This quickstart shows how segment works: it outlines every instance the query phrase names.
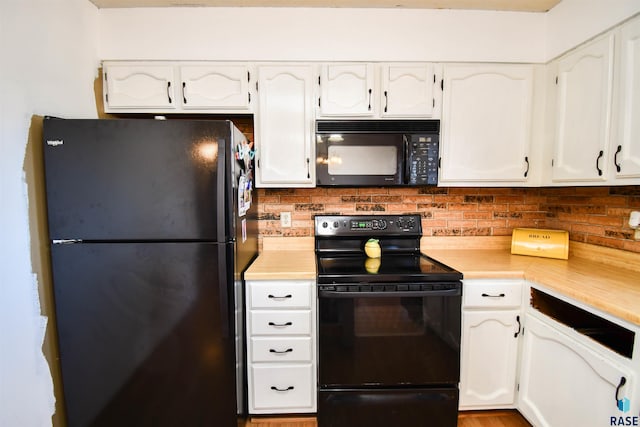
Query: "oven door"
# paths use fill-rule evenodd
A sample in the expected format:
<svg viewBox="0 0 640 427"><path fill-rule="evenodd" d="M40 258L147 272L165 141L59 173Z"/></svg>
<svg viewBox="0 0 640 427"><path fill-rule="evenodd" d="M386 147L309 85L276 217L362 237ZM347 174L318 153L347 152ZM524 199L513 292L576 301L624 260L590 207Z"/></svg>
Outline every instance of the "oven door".
<svg viewBox="0 0 640 427"><path fill-rule="evenodd" d="M381 134L361 133L329 134L317 133L316 138L316 153L317 157L316 176L318 186L375 186L402 185L404 181L405 170L404 159L407 146L404 135L400 134Z"/></svg>
<svg viewBox="0 0 640 427"><path fill-rule="evenodd" d="M451 384L457 385L459 378L461 307L461 287L441 290L395 292L361 292L335 291L319 285L319 383L321 388L334 388L432 386Z"/></svg>
<svg viewBox="0 0 640 427"><path fill-rule="evenodd" d="M451 427L457 426L461 311L461 286L442 286L443 290L391 292L361 292L337 291L350 286L319 286L319 371L318 422L320 427L368 427L383 426L406 427L420 425L422 421L429 420L428 425Z"/></svg>

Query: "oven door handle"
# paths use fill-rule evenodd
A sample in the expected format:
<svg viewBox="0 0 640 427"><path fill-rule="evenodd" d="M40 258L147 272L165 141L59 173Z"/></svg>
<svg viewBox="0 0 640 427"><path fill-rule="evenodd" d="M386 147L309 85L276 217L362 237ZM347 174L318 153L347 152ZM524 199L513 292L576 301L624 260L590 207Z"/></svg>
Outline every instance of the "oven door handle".
<svg viewBox="0 0 640 427"><path fill-rule="evenodd" d="M447 289L445 290L435 290L413 291L366 291L362 292L356 291L337 291L319 290L318 294L320 298L364 298L387 297L433 297L440 296L453 297L462 295L461 289Z"/></svg>

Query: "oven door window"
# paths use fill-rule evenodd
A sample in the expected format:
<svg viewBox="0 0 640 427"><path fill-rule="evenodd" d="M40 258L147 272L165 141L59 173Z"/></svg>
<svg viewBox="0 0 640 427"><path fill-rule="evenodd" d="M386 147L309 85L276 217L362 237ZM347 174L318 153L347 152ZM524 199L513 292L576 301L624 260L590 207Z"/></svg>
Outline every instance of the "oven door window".
<svg viewBox="0 0 640 427"><path fill-rule="evenodd" d="M319 326L319 349L320 353L319 370L321 387L409 386L414 385L451 384L459 382L460 323L461 296L405 297L359 297L355 294L350 294L355 297L343 298L320 297L319 302L320 317Z"/></svg>

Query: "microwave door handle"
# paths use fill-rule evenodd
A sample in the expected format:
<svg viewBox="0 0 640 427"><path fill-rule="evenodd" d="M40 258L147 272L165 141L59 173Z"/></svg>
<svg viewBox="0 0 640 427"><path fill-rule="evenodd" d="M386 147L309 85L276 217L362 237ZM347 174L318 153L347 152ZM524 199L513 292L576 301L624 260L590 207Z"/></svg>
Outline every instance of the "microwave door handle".
<svg viewBox="0 0 640 427"><path fill-rule="evenodd" d="M403 135L404 154L403 158L404 174L404 184L408 184L410 180L410 170L411 166L410 149L410 144L408 139L406 135Z"/></svg>

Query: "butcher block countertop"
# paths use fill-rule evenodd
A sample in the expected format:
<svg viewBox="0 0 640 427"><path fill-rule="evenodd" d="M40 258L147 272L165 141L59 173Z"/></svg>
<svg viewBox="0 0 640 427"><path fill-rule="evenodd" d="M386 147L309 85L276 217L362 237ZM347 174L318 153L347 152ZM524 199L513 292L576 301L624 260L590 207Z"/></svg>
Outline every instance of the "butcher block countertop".
<svg viewBox="0 0 640 427"><path fill-rule="evenodd" d="M510 254L510 237L422 237L421 248L423 253L462 272L465 279L496 278L522 278L629 322L640 326L640 254L617 250L570 241L569 260L562 260ZM246 279L314 279L316 274L313 238L263 238L263 252L244 274Z"/></svg>

